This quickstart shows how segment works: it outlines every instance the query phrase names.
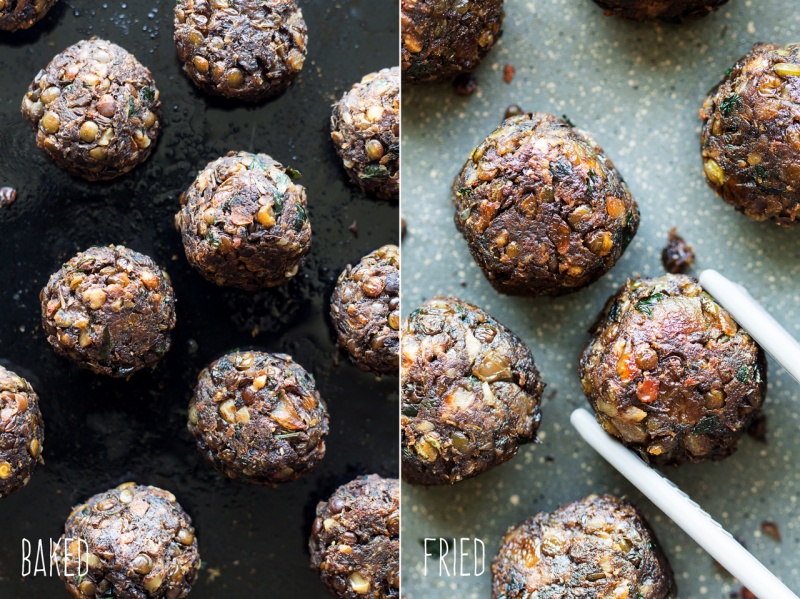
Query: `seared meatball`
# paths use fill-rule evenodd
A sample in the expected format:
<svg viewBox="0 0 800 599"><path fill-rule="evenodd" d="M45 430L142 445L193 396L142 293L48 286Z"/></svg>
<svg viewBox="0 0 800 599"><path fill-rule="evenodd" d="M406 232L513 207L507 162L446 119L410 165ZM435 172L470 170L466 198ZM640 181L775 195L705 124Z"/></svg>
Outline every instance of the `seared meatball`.
<svg viewBox="0 0 800 599"><path fill-rule="evenodd" d="M42 305L43 327L49 342L57 353L96 373L117 377L126 377L143 368L155 366L171 346L171 332L176 322L174 293L168 275L157 266L151 258L122 246L92 247L74 257L52 276L40 295Z"/></svg>
<svg viewBox="0 0 800 599"><path fill-rule="evenodd" d="M351 180L363 190L382 199L399 201L399 138L400 84L399 69L395 67L367 75L349 90L334 107L331 122L331 138Z"/></svg>
<svg viewBox="0 0 800 599"><path fill-rule="evenodd" d="M361 477L337 489L327 502L320 502L317 507L310 540L311 567L319 573L322 581L334 596L344 599L358 599L362 598L383 599L399 597L399 555L400 497L398 480L383 478L375 474Z"/></svg>
<svg viewBox="0 0 800 599"><path fill-rule="evenodd" d="M772 220L782 226L794 225L800 217L800 43L781 47L773 44L756 44L749 54L736 63L719 86L704 103L700 114L704 124L702 136L702 154L706 178L710 187L738 210L754 220Z"/></svg>
<svg viewBox="0 0 800 599"><path fill-rule="evenodd" d="M664 599L675 597L676 587L669 563L659 547L657 539L642 515L634 506L611 495L592 495L549 512L542 512L508 530L492 563L493 599L525 599L529 597L563 599L613 598Z"/></svg>
<svg viewBox="0 0 800 599"><path fill-rule="evenodd" d="M349 265L339 277L331 299L331 318L336 329L338 346L348 352L353 363L361 369L379 374L398 374L398 363L400 316L400 263L399 248L394 245L386 245L365 256L355 267Z"/></svg>
<svg viewBox="0 0 800 599"><path fill-rule="evenodd" d="M58 0L5 0L0 3L0 30L9 31L16 31L29 28L43 18Z"/></svg>
<svg viewBox="0 0 800 599"><path fill-rule="evenodd" d="M187 191L181 195L181 208L176 217L176 226L181 233L187 259L205 279L218 285L235 287L251 291L284 284L297 273L311 247L311 227L307 214L306 189L291 180L300 173L282 165L265 154L252 154L245 152L231 153L212 162L201 172Z"/></svg>
<svg viewBox="0 0 800 599"><path fill-rule="evenodd" d="M206 93L249 102L258 102L282 93L292 82L302 68L307 54L307 28L301 11L294 0L179 0L174 10L175 40L179 57L184 66L184 70L197 87Z"/></svg>
<svg viewBox="0 0 800 599"><path fill-rule="evenodd" d="M161 106L160 95L150 72L131 54L119 46L107 41L94 38L87 41L81 41L60 53L35 77L22 103L22 115L35 128L37 146L61 168L72 174L90 181L113 179L130 171L149 157L161 131L160 116Z"/></svg>
<svg viewBox="0 0 800 599"><path fill-rule="evenodd" d="M92 497L85 503L74 508L66 522L64 534L55 549L54 560L60 563L59 573L69 593L77 599L112 597L116 599L181 599L188 595L196 581L200 563L195 532L190 518L177 502L174 494L155 487L137 485L131 482ZM88 572L82 576L75 576L77 559L86 560L80 570L88 566ZM65 554L65 539L72 539L67 546Z"/></svg>
<svg viewBox="0 0 800 599"><path fill-rule="evenodd" d="M39 398L27 380L0 366L0 500L24 487L28 483L37 463L43 463L42 454L44 439L44 424L39 405Z"/></svg>
<svg viewBox="0 0 800 599"><path fill-rule="evenodd" d="M580 376L585 394L595 410L597 419L607 432L617 437L648 461L660 465L723 459L735 451L738 440L760 413L767 387L765 354L753 339L690 277L683 275L668 275L654 279L630 279L608 303L592 331L592 338L583 353L580 363Z"/></svg>
<svg viewBox="0 0 800 599"><path fill-rule="evenodd" d="M558 295L573 292L594 282L614 266L637 231L639 220L638 208L622 178L609 158L589 135L571 126L561 118L541 113L531 113L508 118L473 152L453 185L456 227L464 234L474 258L497 291L513 295Z"/></svg>
<svg viewBox="0 0 800 599"><path fill-rule="evenodd" d="M531 353L522 340L483 310L453 297L436 297L426 302L403 322L401 341L402 453L403 479L408 482L427 485L453 484L487 470L514 457L520 445L535 441L541 418L540 405L543 387Z"/></svg>
<svg viewBox="0 0 800 599"><path fill-rule="evenodd" d="M658 19L668 21L679 22L686 19L698 18L705 16L729 0L593 0L605 10L606 15L612 15L640 21Z"/></svg>
<svg viewBox="0 0 800 599"><path fill-rule="evenodd" d="M504 15L503 0L402 0L401 11L402 45L401 55L403 80L409 82L427 82L451 80L460 73L473 71L498 40Z"/></svg>
<svg viewBox="0 0 800 599"><path fill-rule="evenodd" d="M326 454L325 439L329 430L329 418L326 406L316 389L313 378L288 355L249 351L231 353L215 361L200 373L195 392L189 407L188 428L200 451L219 472L232 479L255 484L271 485L293 481L313 470Z"/></svg>

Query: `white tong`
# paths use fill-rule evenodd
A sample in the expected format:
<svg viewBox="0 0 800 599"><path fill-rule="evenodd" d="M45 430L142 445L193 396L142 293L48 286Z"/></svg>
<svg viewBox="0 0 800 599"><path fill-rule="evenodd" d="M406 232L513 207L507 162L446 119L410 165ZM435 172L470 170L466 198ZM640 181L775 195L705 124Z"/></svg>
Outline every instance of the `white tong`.
<svg viewBox="0 0 800 599"><path fill-rule="evenodd" d="M604 431L586 409L576 409L571 416L571 422L587 443L591 446L713 557L724 568L760 599L800 599L792 591L738 542L718 523L678 487ZM714 270L705 270L699 277L700 285L777 361L800 383L800 344L739 285L732 282Z"/></svg>

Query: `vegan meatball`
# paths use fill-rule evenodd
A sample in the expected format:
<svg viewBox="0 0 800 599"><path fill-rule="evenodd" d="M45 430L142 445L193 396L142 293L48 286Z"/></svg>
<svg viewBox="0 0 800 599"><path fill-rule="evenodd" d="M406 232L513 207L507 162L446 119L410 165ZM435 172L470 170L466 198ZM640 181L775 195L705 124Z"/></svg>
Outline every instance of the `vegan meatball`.
<svg viewBox="0 0 800 599"><path fill-rule="evenodd" d="M367 75L349 90L334 107L331 122L331 138L351 180L363 190L382 199L399 200L399 100L400 84L399 69L395 67Z"/></svg>
<svg viewBox="0 0 800 599"><path fill-rule="evenodd" d="M514 457L520 445L535 441L541 418L540 405L543 387L531 353L522 340L482 309L453 297L436 297L424 303L405 320L402 327L401 358L402 435L403 479L411 483L429 485L453 484L487 470Z"/></svg>
<svg viewBox="0 0 800 599"><path fill-rule="evenodd" d="M770 44L756 44L750 52L734 65L723 81L705 101L700 113L704 124L702 136L702 154L708 185L727 202L753 220L772 220L782 226L794 225L800 217L800 43L781 46Z"/></svg>
<svg viewBox="0 0 800 599"><path fill-rule="evenodd" d="M291 179L301 176L298 172L282 165L266 154L232 153L211 162L198 176L186 192L181 195L181 208L176 217L176 226L181 233L187 260L206 280L221 286L231 286L250 291L286 284L297 273L311 247L311 227L307 214L306 189Z"/></svg>
<svg viewBox="0 0 800 599"><path fill-rule="evenodd" d="M399 562L400 498L398 480L383 478L374 474L361 477L337 489L327 502L320 502L317 507L310 540L311 567L319 573L322 581L334 596L344 599L372 598L377 599L399 598Z"/></svg>
<svg viewBox="0 0 800 599"><path fill-rule="evenodd" d="M29 28L46 16L49 10L56 4L58 0L17 0L0 2L0 30L9 31L16 31Z"/></svg>
<svg viewBox="0 0 800 599"><path fill-rule="evenodd" d="M198 88L210 94L248 102L258 102L282 93L292 82L302 68L307 54L307 28L301 11L294 0L179 0L174 10L175 40L179 57L186 73Z"/></svg>
<svg viewBox="0 0 800 599"><path fill-rule="evenodd" d="M617 16L640 21L657 19L678 22L683 20L697 18L705 16L729 0L593 0L605 10L605 14L611 16Z"/></svg>
<svg viewBox="0 0 800 599"><path fill-rule="evenodd" d="M44 463L41 456L44 442L44 424L40 410L38 397L28 381L0 365L0 500L24 487L28 483L37 463Z"/></svg>
<svg viewBox="0 0 800 599"><path fill-rule="evenodd" d="M325 439L329 430L329 418L326 406L316 389L313 377L287 355L249 351L231 353L215 361L200 373L195 392L189 407L188 428L200 451L219 472L232 479L255 484L271 485L293 481L313 470L326 454Z"/></svg>
<svg viewBox="0 0 800 599"><path fill-rule="evenodd" d="M188 595L196 581L200 563L197 542L191 520L170 492L152 486L140 486L130 482L93 497L73 510L66 522L64 535L54 549L54 561L61 563L58 571L69 593L77 599L112 597L116 599L181 599ZM88 571L84 576L74 576L78 559Z"/></svg>
<svg viewBox="0 0 800 599"><path fill-rule="evenodd" d="M608 303L592 331L592 338L583 353L579 368L584 392L595 410L597 419L609 434L614 435L649 462L660 465L723 459L735 451L738 440L760 413L767 387L765 354L753 339L690 277L683 275L667 275L653 279L630 279Z"/></svg>
<svg viewBox="0 0 800 599"><path fill-rule="evenodd" d="M90 181L109 180L127 173L150 156L160 132L160 95L150 72L131 54L119 46L108 41L92 38L71 46L58 55L35 77L22 103L22 114L36 131L36 143L61 169Z"/></svg>
<svg viewBox="0 0 800 599"><path fill-rule="evenodd" d="M512 295L559 295L575 291L592 283L614 266L636 233L639 222L638 207L618 171L592 138L560 118L544 113L529 113L506 119L471 155L453 186L456 225L466 238L473 257L497 291Z"/></svg>
<svg viewBox="0 0 800 599"><path fill-rule="evenodd" d="M52 276L40 295L42 305L43 327L49 342L57 353L96 373L117 377L126 377L143 368L155 366L171 346L171 332L176 322L174 293L168 275L157 266L151 258L122 246L92 247L77 255Z"/></svg>
<svg viewBox="0 0 800 599"><path fill-rule="evenodd" d="M503 539L500 549L492 562L493 599L522 599L530 597L550 597L562 599L611 598L665 599L675 597L676 587L671 568L646 520L634 506L611 495L592 495L549 512L543 512L510 528Z"/></svg>
<svg viewBox="0 0 800 599"><path fill-rule="evenodd" d="M400 297L400 263L399 248L394 245L386 245L365 256L355 267L349 265L340 275L331 299L331 317L336 329L339 347L347 351L353 363L361 369L379 374L398 374L399 357Z"/></svg>
<svg viewBox="0 0 800 599"><path fill-rule="evenodd" d="M402 44L401 55L403 80L409 82L430 82L451 80L461 73L474 71L498 40L504 15L503 0L402 0L401 11Z"/></svg>

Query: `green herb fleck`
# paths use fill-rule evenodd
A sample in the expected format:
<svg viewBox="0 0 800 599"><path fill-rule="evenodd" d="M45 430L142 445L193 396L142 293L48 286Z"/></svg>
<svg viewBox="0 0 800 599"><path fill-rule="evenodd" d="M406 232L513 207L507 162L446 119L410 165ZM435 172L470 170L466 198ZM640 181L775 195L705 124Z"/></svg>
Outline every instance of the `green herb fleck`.
<svg viewBox="0 0 800 599"><path fill-rule="evenodd" d="M293 227L297 232L301 231L307 218L306 210L301 204L297 204L297 213L294 220Z"/></svg>
<svg viewBox="0 0 800 599"><path fill-rule="evenodd" d="M213 249L218 249L221 243L221 240L218 234L214 231L207 234L204 240L210 244Z"/></svg>
<svg viewBox="0 0 800 599"><path fill-rule="evenodd" d="M565 114L562 114L562 119L571 127L575 127L575 125L573 121Z"/></svg>
<svg viewBox="0 0 800 599"><path fill-rule="evenodd" d="M742 382L745 383L749 382L749 372L747 366L743 365L738 370L736 376L737 379Z"/></svg>
<svg viewBox="0 0 800 599"><path fill-rule="evenodd" d="M301 432L294 432L292 433L284 433L276 435L275 436L276 439L289 439L294 438L300 436Z"/></svg>
<svg viewBox="0 0 800 599"><path fill-rule="evenodd" d="M288 176L292 179L297 179L301 177L302 176L301 172L291 167L286 167L285 171Z"/></svg>
<svg viewBox="0 0 800 599"><path fill-rule="evenodd" d="M460 187L457 192L457 195L464 197L471 197L473 194L473 190L469 188L465 187Z"/></svg>
<svg viewBox="0 0 800 599"><path fill-rule="evenodd" d="M248 170L267 170L267 164L264 159L257 155L253 159L248 167Z"/></svg>
<svg viewBox="0 0 800 599"><path fill-rule="evenodd" d="M720 423L719 419L715 416L707 416L702 418L699 422L695 427L693 432L696 434L707 434L712 433L720 429Z"/></svg>
<svg viewBox="0 0 800 599"><path fill-rule="evenodd" d="M155 89L147 87L143 89L141 93L142 97L148 102L151 103L155 101L156 92Z"/></svg>
<svg viewBox="0 0 800 599"><path fill-rule="evenodd" d="M755 178L758 183L762 182L766 175L766 170L764 166L759 164L754 167L754 172Z"/></svg>
<svg viewBox="0 0 800 599"><path fill-rule="evenodd" d="M723 116L728 116L732 114L739 102L740 96L735 92L734 92L728 96L724 99L720 105L720 111Z"/></svg>
<svg viewBox="0 0 800 599"><path fill-rule="evenodd" d="M415 417L418 415L419 411L418 407L413 405L410 405L403 407L401 411L402 415L410 417Z"/></svg>
<svg viewBox="0 0 800 599"><path fill-rule="evenodd" d="M654 293L649 296L638 301L634 306L636 310L648 316L652 314L653 307L660 301L665 297L662 293Z"/></svg>
<svg viewBox="0 0 800 599"><path fill-rule="evenodd" d="M133 97L129 97L128 106L128 119L140 113L140 109L137 107Z"/></svg>
<svg viewBox="0 0 800 599"><path fill-rule="evenodd" d="M370 165L366 170L360 177L362 180L379 179L385 179L389 177L388 169L384 166Z"/></svg>

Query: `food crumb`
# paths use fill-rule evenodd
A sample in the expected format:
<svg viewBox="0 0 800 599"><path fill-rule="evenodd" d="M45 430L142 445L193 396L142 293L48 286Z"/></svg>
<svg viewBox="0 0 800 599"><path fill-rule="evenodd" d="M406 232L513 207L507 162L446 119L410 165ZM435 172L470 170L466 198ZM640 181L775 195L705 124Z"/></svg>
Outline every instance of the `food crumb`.
<svg viewBox="0 0 800 599"><path fill-rule="evenodd" d="M477 89L477 81L472 73L462 73L456 77L453 83L455 93L462 96L471 96Z"/></svg>
<svg viewBox="0 0 800 599"><path fill-rule="evenodd" d="M512 82L515 75L515 68L513 64L505 64L503 71L503 77L505 84L509 84Z"/></svg>
<svg viewBox="0 0 800 599"><path fill-rule="evenodd" d="M353 235L353 236L357 238L358 236L359 229L357 220L354 220L350 226L349 225L348 229Z"/></svg>
<svg viewBox="0 0 800 599"><path fill-rule="evenodd" d="M772 521L766 520L761 523L760 527L762 532L780 542L782 538L778 525Z"/></svg>
<svg viewBox="0 0 800 599"><path fill-rule="evenodd" d="M16 200L17 193L16 189L12 187L5 186L0 189L0 208L10 207Z"/></svg>
<svg viewBox="0 0 800 599"><path fill-rule="evenodd" d="M520 500L519 496L515 494L510 497L510 503L514 506L518 506L520 501Z"/></svg>
<svg viewBox="0 0 800 599"><path fill-rule="evenodd" d="M510 104L506 109L504 118L506 119L523 114L524 112L520 106L516 104Z"/></svg>
<svg viewBox="0 0 800 599"><path fill-rule="evenodd" d="M674 274L685 273L694 262L695 256L693 249L686 243L684 239L677 234L677 229L674 227L670 230L667 244L662 251L662 263L667 272Z"/></svg>
<svg viewBox="0 0 800 599"><path fill-rule="evenodd" d="M222 575L222 572L218 569L209 567L208 570L207 583L213 583L216 579Z"/></svg>

